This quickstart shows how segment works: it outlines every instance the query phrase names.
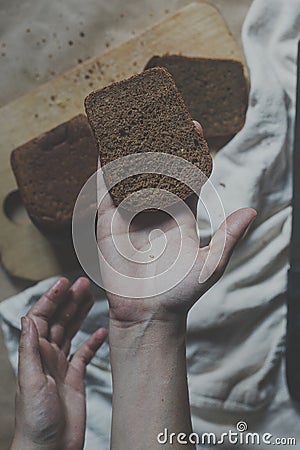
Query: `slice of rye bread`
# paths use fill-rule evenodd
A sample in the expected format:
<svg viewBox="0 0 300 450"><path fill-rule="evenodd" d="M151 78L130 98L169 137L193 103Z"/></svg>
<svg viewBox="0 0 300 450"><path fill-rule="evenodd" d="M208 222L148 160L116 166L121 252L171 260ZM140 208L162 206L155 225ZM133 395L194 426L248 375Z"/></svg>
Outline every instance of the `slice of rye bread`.
<svg viewBox="0 0 300 450"><path fill-rule="evenodd" d="M243 127L245 121L245 117L248 101L248 89L242 64L238 61L221 59L214 59L196 58L179 55L164 55L162 56L154 56L150 59L145 67L147 69L154 67L165 67L172 76L178 89L181 94L190 113L194 120L198 120L203 125L204 135L210 143L209 138L215 138L228 137L227 141Z"/></svg>
<svg viewBox="0 0 300 450"><path fill-rule="evenodd" d="M99 149L101 165L103 169L105 179L115 204L119 205L127 197L126 204L121 205L127 209L133 211L164 208L178 201L178 197L184 200L193 193L192 189L172 176L174 174L179 180L183 178L183 172L192 173L186 167L182 167L182 163L187 160L204 173L204 178L199 170L191 175L199 188L211 174L212 166L212 160L205 140L197 131L185 105L170 75L165 69L155 68L143 72L126 80L112 84L100 90L92 92L85 100L85 106L88 119L94 132ZM109 172L104 165L127 155L143 154L149 152L159 153L164 157L168 154L177 156L176 164L172 161L172 173L164 175L165 167L156 167L161 173L147 173L147 167L142 167L135 157L131 157L128 163L122 158L122 165L113 168L114 174ZM137 170L135 175L128 176L129 172L136 163ZM170 198L163 190L173 193L176 197ZM168 165L170 161L166 161L162 158L163 163ZM111 181L116 176L118 183ZM129 197L132 192L136 194ZM149 189L143 192L145 188Z"/></svg>
<svg viewBox="0 0 300 450"><path fill-rule="evenodd" d="M11 164L20 192L23 203L32 221L42 230L48 232L66 231L71 229L71 222L74 205L78 194L86 181L97 169L98 150L86 116L81 114L13 150L11 156Z"/></svg>

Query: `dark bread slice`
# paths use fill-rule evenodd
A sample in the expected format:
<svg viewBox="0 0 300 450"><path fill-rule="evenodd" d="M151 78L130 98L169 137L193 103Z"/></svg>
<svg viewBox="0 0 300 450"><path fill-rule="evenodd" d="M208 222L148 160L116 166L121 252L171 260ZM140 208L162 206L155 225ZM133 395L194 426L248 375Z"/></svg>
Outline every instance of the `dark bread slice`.
<svg viewBox="0 0 300 450"><path fill-rule="evenodd" d="M209 178L212 168L212 160L205 140L197 131L171 76L165 69L155 68L91 93L85 100L85 104L87 116L95 135L100 154L100 161L103 168L105 180L111 188L110 193L117 206L132 193L139 193L126 201L126 208L133 211L163 207L173 203L179 199L171 199L164 195L162 189L171 192L183 200L192 194L191 189L185 184L170 176L154 173L147 173L147 167L138 168L138 174L126 177L127 170L135 164L135 160L131 158L130 166L118 168L119 182L112 187L110 183L112 176L105 169L106 164L126 155L135 155L139 153L156 152L166 155L171 154L193 163L198 168ZM173 169L180 179L182 172L187 168L177 167ZM199 189L204 182L203 177L199 182ZM152 190L143 193L144 187Z"/></svg>
<svg viewBox="0 0 300 450"><path fill-rule="evenodd" d="M154 67L165 67L172 76L178 89L182 96L192 118L201 122L204 132L204 136L207 138L225 137L225 142L227 137L227 141L243 127L244 123L248 100L248 90L243 68L241 63L233 60L196 58L177 55L166 55L162 56L154 56L150 59L145 67L147 69Z"/></svg>
<svg viewBox="0 0 300 450"><path fill-rule="evenodd" d="M11 164L20 192L23 203L32 221L43 231L65 231L70 229L73 210L76 199L82 187L91 174L97 170L97 164L98 152L94 137L86 117L81 114L15 149L11 155Z"/></svg>

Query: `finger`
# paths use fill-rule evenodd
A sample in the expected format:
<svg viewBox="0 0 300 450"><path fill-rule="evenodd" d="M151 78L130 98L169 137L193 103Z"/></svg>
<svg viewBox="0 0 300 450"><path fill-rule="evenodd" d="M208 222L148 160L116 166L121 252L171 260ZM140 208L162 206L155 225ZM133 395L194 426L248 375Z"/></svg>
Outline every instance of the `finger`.
<svg viewBox="0 0 300 450"><path fill-rule="evenodd" d="M46 380L41 359L39 347L39 341L38 332L34 322L30 317L22 317L21 322L22 327L19 348L18 377L18 383L21 390L24 389L28 386L32 386L34 382L42 379Z"/></svg>
<svg viewBox="0 0 300 450"><path fill-rule="evenodd" d="M107 189L100 163L100 157L98 160L97 182L97 204L99 205L98 214L98 215L103 213L106 212L111 209L114 210L115 206L111 197Z"/></svg>
<svg viewBox="0 0 300 450"><path fill-rule="evenodd" d="M194 193L188 197L185 201L186 204L188 205L192 212L196 220L197 214L197 209L198 201L199 197L195 194L197 193ZM195 225L196 227L196 223L195 221Z"/></svg>
<svg viewBox="0 0 300 450"><path fill-rule="evenodd" d="M235 247L245 232L247 228L254 220L257 214L255 210L251 208L243 208L231 214L222 224L213 237L209 245L201 250L199 256L203 260L203 254L207 253L208 255L199 278L199 283L204 283L209 279L213 283L219 279L223 273L227 265Z"/></svg>
<svg viewBox="0 0 300 450"><path fill-rule="evenodd" d="M70 323L66 330L64 339L61 345L61 347L65 354L68 355L73 337L76 335L85 319L90 311L94 304L94 300L91 294L89 298L89 299L86 300L78 311L72 322L70 322Z"/></svg>
<svg viewBox="0 0 300 450"><path fill-rule="evenodd" d="M201 125L198 121L193 120L195 126L200 135L203 136L203 129Z"/></svg>
<svg viewBox="0 0 300 450"><path fill-rule="evenodd" d="M197 193L194 193L188 197L185 201L185 202L189 207L193 213L193 214L196 218L197 213L198 197L199 196L195 194ZM198 133L202 136L203 136L203 130L201 124L197 121L193 120L193 122Z"/></svg>
<svg viewBox="0 0 300 450"><path fill-rule="evenodd" d="M70 283L66 278L60 278L44 295L36 302L28 312L27 315L29 317L33 320L36 326L38 333L39 337L48 337L49 326L49 322L52 318L56 312L61 306L61 302L67 299L67 293Z"/></svg>
<svg viewBox="0 0 300 450"><path fill-rule="evenodd" d="M108 335L108 331L104 328L100 328L86 341L82 345L74 354L70 362L67 376L66 380L71 386L76 387L82 380L85 374L86 367L90 362Z"/></svg>
<svg viewBox="0 0 300 450"><path fill-rule="evenodd" d="M97 183L97 222L96 227L97 241L100 242L111 235L111 224L113 216L116 211L116 206L115 206L111 196L107 189L104 178L103 173L101 169L100 163L100 159L98 160Z"/></svg>
<svg viewBox="0 0 300 450"><path fill-rule="evenodd" d="M80 322L80 326L85 316L81 317L80 311L86 304L89 310L93 303L93 299L89 290L90 288L90 283L88 279L84 277L79 277L68 291L68 300L63 308L59 309L52 319L51 322L49 332L49 338L50 342L55 343L59 348L63 345L66 338L70 333L70 331L73 327L74 322Z"/></svg>

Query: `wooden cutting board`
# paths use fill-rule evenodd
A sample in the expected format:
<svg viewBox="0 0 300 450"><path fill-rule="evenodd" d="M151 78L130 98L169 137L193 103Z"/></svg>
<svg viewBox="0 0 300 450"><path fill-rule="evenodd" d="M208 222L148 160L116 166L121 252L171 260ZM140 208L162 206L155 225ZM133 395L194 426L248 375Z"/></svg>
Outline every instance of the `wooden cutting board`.
<svg viewBox="0 0 300 450"><path fill-rule="evenodd" d="M0 199L2 206L0 210L0 250L2 263L8 272L14 276L34 280L39 280L60 273L65 273L77 267L76 257L73 253L71 242L52 241L45 237L30 221L22 211L14 177L10 165L10 153L16 147L78 114L83 111L83 99L90 91L107 85L114 81L119 81L143 70L146 63L154 54L179 53L189 56L219 58L229 58L241 61L246 69L242 52L230 33L222 17L214 7L205 3L192 3L141 34L115 48L109 50L100 56L88 60L1 108L0 115L0 133L1 137L0 162Z"/></svg>

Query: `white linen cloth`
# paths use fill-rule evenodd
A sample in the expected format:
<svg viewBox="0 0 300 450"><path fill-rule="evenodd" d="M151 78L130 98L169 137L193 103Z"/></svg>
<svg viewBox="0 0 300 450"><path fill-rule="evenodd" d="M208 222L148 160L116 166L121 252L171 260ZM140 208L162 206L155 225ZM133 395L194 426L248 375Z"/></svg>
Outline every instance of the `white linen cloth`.
<svg viewBox="0 0 300 450"><path fill-rule="evenodd" d="M222 200L227 214L241 207L250 206L258 210L258 217L234 254L225 275L193 308L189 316L187 351L187 359L191 405L195 433L212 432L219 434L235 428L237 421L247 421L249 432L270 433L276 437L296 437L300 446L300 413L292 403L287 392L284 369L284 349L286 302L285 292L291 224L291 199L292 193L291 164L295 108L297 42L300 37L300 0L254 0L243 27L242 40L251 80L251 90L245 127L215 157L212 180ZM87 396L88 412L86 450L108 449L111 407L111 380L108 347L106 343L94 359L87 372ZM10 359L16 369L19 332L19 319L54 280L50 278L0 304L0 313ZM107 324L107 305L103 295L96 290L99 299L74 343L74 349L98 326ZM250 445L234 444L233 448L246 449ZM232 448L229 444L225 444L213 448ZM269 448L268 444L261 444L258 448ZM285 448L297 448L286 444ZM206 226L202 219L201 229Z"/></svg>

